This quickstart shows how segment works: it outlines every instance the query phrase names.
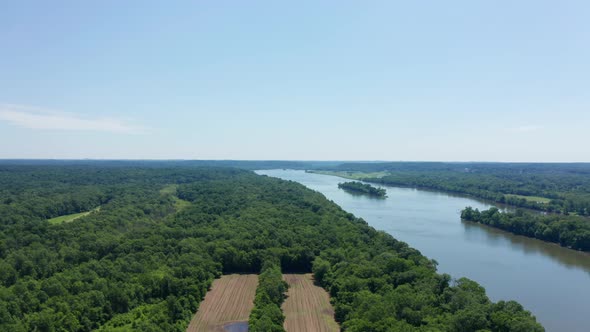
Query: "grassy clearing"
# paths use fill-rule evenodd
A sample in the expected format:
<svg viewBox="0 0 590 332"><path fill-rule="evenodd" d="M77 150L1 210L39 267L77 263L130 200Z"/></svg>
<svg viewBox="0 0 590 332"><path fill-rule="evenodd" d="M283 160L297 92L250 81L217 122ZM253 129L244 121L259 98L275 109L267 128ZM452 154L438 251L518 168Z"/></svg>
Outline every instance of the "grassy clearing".
<svg viewBox="0 0 590 332"><path fill-rule="evenodd" d="M61 216L53 218L47 220L49 223L54 225L64 223L70 222L88 215L94 212L100 211L100 207L98 207L94 209L93 210L84 212L66 215Z"/></svg>
<svg viewBox="0 0 590 332"><path fill-rule="evenodd" d="M189 332L212 332L223 331L223 326L229 323L240 322L247 322L251 311L254 305L254 300L256 289L258 285L258 276L253 274L247 275L242 275L234 274L232 275L225 275L220 278L215 280L210 290L200 305L197 312L191 321L186 331Z"/></svg>
<svg viewBox="0 0 590 332"><path fill-rule="evenodd" d="M511 194L505 194L506 197L512 197L517 198L524 199L531 202L543 203L546 204L550 202L552 200L551 199L543 197L535 196L527 196Z"/></svg>
<svg viewBox="0 0 590 332"><path fill-rule="evenodd" d="M169 184L171 185L167 185L160 190L160 193L166 195L164 194L176 195L178 185L174 184Z"/></svg>
<svg viewBox="0 0 590 332"><path fill-rule="evenodd" d="M331 305L328 293L322 288L314 284L312 274L284 274L283 278L289 284L289 288L286 299L282 306L283 311L286 318L284 325L286 332L310 331L325 332L338 332L340 329L334 318L334 311Z"/></svg>
<svg viewBox="0 0 590 332"><path fill-rule="evenodd" d="M176 211L179 211L190 206L191 202L181 199L176 196L177 190L178 185L174 184L169 184L171 185L167 185L160 190L160 194L165 195L171 195L175 201L175 207Z"/></svg>
<svg viewBox="0 0 590 332"><path fill-rule="evenodd" d="M185 200L183 200L175 196L174 195L175 203L174 205L177 212L191 205L191 203Z"/></svg>
<svg viewBox="0 0 590 332"><path fill-rule="evenodd" d="M310 170L306 172L327 175L340 177L348 179L356 180L360 180L364 178L381 178L390 174L387 172L374 172L366 173L362 172L346 171L328 171Z"/></svg>

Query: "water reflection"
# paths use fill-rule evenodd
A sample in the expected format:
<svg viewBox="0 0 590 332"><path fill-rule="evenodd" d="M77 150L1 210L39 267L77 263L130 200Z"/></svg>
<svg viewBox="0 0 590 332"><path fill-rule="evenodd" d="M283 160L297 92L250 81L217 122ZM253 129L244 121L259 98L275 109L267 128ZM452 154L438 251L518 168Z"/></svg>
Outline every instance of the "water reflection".
<svg viewBox="0 0 590 332"><path fill-rule="evenodd" d="M553 258L556 262L565 267L572 269L582 269L590 274L590 254L561 247L557 244L549 243L539 240L516 235L489 226L467 221L461 221L465 228L465 238L471 241L485 241L486 243L495 247L503 247L510 244L512 250L517 250L527 255L545 255Z"/></svg>
<svg viewBox="0 0 590 332"><path fill-rule="evenodd" d="M235 323L230 323L223 326L224 331L229 332L248 332L248 323L246 322L233 322Z"/></svg>
<svg viewBox="0 0 590 332"><path fill-rule="evenodd" d="M346 193L352 196L357 197L361 197L373 200L382 201L386 199L388 197L385 197L375 196L363 193L356 192L354 191L346 190L339 188L341 191Z"/></svg>

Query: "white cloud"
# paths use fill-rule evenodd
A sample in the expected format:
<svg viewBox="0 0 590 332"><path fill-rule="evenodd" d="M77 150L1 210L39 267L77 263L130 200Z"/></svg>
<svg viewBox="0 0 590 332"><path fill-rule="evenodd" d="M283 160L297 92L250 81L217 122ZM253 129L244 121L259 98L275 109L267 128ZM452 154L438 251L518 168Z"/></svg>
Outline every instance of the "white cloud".
<svg viewBox="0 0 590 332"><path fill-rule="evenodd" d="M523 133L538 131L544 129L544 126L538 125L522 125L522 126L511 128L510 127L510 131L514 132Z"/></svg>
<svg viewBox="0 0 590 332"><path fill-rule="evenodd" d="M76 114L60 112L28 106L4 104L0 104L0 121L4 121L17 126L32 129L79 131L93 131L135 134L145 132L145 128L128 124L119 119L111 118L92 118L82 117Z"/></svg>

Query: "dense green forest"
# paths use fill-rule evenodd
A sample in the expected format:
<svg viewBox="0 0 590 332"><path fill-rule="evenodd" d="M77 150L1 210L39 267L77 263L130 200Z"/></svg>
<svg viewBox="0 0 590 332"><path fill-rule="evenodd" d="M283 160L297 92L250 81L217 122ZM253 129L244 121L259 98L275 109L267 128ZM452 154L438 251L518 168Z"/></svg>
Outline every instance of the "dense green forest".
<svg viewBox="0 0 590 332"><path fill-rule="evenodd" d="M352 181L350 182L338 183L338 188L348 191L357 193L366 194L371 196L382 197L386 197L386 190L382 188L377 188L368 184L364 184L360 182L356 181Z"/></svg>
<svg viewBox="0 0 590 332"><path fill-rule="evenodd" d="M477 209L468 207L461 212L461 218L468 221L477 222L511 232L518 235L522 235L560 244L562 246L577 250L590 251L590 219L577 216L549 215L544 215L532 213L521 210L503 213L496 208L491 208L481 212Z"/></svg>
<svg viewBox="0 0 590 332"><path fill-rule="evenodd" d="M283 325L285 318L280 305L285 301L285 294L288 287L287 283L283 279L279 262L269 260L264 263L259 276L259 281L254 302L254 306L249 319L249 331L254 332L285 332Z"/></svg>
<svg viewBox="0 0 590 332"><path fill-rule="evenodd" d="M385 176L379 177L366 177L361 180L387 185L415 187L431 189L470 195L504 204L550 212L590 216L590 164L579 163L561 164L523 163L450 163L428 162L398 162L396 163L346 163L330 167L324 167L323 169L335 171L351 171L371 173L380 172L387 172Z"/></svg>
<svg viewBox="0 0 590 332"><path fill-rule="evenodd" d="M84 159L78 160L63 160L57 159L53 160L39 159L2 159L0 164L4 165L47 166L78 166L107 167L111 168L115 167L166 168L208 167L231 167L249 170L272 169L300 169L298 170L326 167L332 167L342 164L342 162L334 161L295 161L273 160L88 160Z"/></svg>
<svg viewBox="0 0 590 332"><path fill-rule="evenodd" d="M176 168L180 169L195 167L232 167L249 170L264 169L294 169L321 170L375 173L383 173L387 176L372 177L371 175L358 178L365 181L389 185L425 188L465 194L510 205L552 212L590 216L590 164L586 163L482 163L440 162L360 162L318 161L210 160L170 160L162 161L140 160L134 161L112 160L2 160L1 164L7 166L14 165L45 166L128 168Z"/></svg>
<svg viewBox="0 0 590 332"><path fill-rule="evenodd" d="M230 168L113 166L99 165L5 165L0 165L0 331L183 331L215 277L225 273L260 272L265 285L258 294L257 308L262 308L259 318L269 316L274 323L276 310L263 304L278 303L272 294L280 267L281 272L314 272L321 285L331 294L338 320L345 331L543 331L530 313L513 301L492 303L478 284L466 279L452 280L448 275L436 273L435 263L386 233L377 231L317 193L297 183L257 175L252 172ZM46 220L57 216L93 210L100 206L100 210L67 223L51 224Z"/></svg>

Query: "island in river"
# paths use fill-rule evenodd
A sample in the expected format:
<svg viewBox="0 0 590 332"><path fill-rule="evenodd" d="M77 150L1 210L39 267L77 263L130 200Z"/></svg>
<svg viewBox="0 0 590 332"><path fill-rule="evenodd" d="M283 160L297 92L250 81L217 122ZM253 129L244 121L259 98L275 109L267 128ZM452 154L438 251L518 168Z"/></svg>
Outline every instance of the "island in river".
<svg viewBox="0 0 590 332"><path fill-rule="evenodd" d="M377 188L369 184L365 184L360 182L354 181L349 182L338 183L338 188L348 191L358 193L364 194L377 197L386 198L386 190L382 188Z"/></svg>

